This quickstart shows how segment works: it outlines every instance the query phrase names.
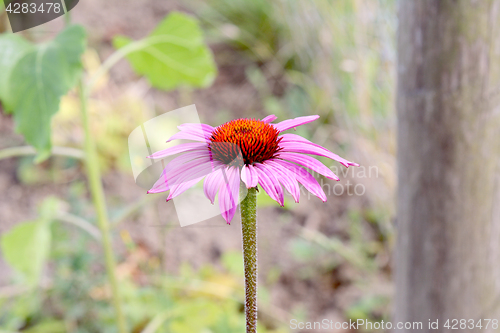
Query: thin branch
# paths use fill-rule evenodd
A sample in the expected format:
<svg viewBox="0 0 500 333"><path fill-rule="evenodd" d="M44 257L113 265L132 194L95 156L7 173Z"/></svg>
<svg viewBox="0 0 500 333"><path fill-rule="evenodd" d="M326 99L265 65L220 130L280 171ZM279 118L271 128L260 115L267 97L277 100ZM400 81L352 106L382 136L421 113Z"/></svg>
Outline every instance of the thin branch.
<svg viewBox="0 0 500 333"><path fill-rule="evenodd" d="M31 291L33 290L33 287L32 287L25 285L16 284L7 286L3 287L0 287L0 299L3 299L15 297ZM38 287L44 290L48 289L53 287L53 284L51 280L47 279L42 279L39 284Z"/></svg>
<svg viewBox="0 0 500 333"><path fill-rule="evenodd" d="M169 35L162 35L158 36L151 36L141 40L133 42L119 49L106 59L91 78L86 87L87 93L90 93L95 83L105 74L117 63L124 58L129 54L154 45L162 43L168 43L176 45L183 47L190 48L196 45L178 37Z"/></svg>
<svg viewBox="0 0 500 333"><path fill-rule="evenodd" d="M82 218L78 216L72 214L66 213L62 213L58 215L57 215L56 219L62 222L68 223L76 226L87 232L89 234L95 239L99 241L102 239L100 230L89 222Z"/></svg>
<svg viewBox="0 0 500 333"><path fill-rule="evenodd" d="M25 156L34 155L38 154L34 147L30 146L21 146L15 147L7 148L0 150L0 160L12 157ZM51 155L55 156L59 156L73 158L81 160L85 159L85 155L83 151L79 149L67 147L52 147Z"/></svg>

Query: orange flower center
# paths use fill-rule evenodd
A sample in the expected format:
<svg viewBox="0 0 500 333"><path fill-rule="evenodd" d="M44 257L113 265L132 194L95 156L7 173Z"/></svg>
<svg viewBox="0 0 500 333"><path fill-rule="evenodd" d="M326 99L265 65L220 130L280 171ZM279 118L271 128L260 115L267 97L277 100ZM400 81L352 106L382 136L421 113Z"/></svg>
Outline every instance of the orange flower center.
<svg viewBox="0 0 500 333"><path fill-rule="evenodd" d="M214 130L210 139L209 149L211 150L213 158L222 162L227 165L235 165L240 166L247 164L259 163L274 157L276 153L280 150L278 145L282 138L278 138L279 131L271 125L260 120L250 119L237 119L221 125Z"/></svg>

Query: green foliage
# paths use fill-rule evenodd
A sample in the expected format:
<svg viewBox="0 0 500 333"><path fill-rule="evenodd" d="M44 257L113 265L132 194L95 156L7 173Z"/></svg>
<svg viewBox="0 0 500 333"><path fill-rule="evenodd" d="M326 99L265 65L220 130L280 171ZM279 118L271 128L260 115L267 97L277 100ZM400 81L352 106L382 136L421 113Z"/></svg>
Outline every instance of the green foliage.
<svg viewBox="0 0 500 333"><path fill-rule="evenodd" d="M201 31L195 19L181 13L172 13L162 21L150 35L137 43L141 47L128 54L127 58L136 72L146 77L154 87L166 90L170 90L183 85L198 87L205 87L211 84L216 74L216 67L211 53L208 47L204 44ZM132 46L132 42L128 37L119 36L114 38L114 46L120 49Z"/></svg>
<svg viewBox="0 0 500 333"><path fill-rule="evenodd" d="M29 285L36 285L38 281L44 265L49 253L51 241L50 224L57 211L58 203L57 199L48 197L41 206L39 219L18 224L0 238L0 244L5 260L15 269L24 275L24 277Z"/></svg>
<svg viewBox="0 0 500 333"><path fill-rule="evenodd" d="M10 333L17 332L17 328L25 326L26 323L32 320L33 316L40 308L40 293L33 290L18 296L12 301L8 299L0 299L0 332L2 333L6 332Z"/></svg>
<svg viewBox="0 0 500 333"><path fill-rule="evenodd" d="M214 27L219 31L225 31L225 36L226 41L245 53L250 58L255 61L264 62L268 61L275 57L286 38L286 28L275 9L276 5L272 1L260 0L249 1L243 0L212 0L201 2L197 0L188 1L193 9L198 11L200 16L207 27Z"/></svg>
<svg viewBox="0 0 500 333"><path fill-rule="evenodd" d="M14 34L5 34L0 36L0 73L3 73L0 76L0 98L7 112L12 108L9 102L10 95L8 90L9 88L11 73L15 65L22 56L32 50L33 46L27 41L18 35Z"/></svg>
<svg viewBox="0 0 500 333"><path fill-rule="evenodd" d="M149 331L158 333L209 332L215 333L224 332L245 332L245 319L242 311L243 289L241 282L241 274L236 275L226 270L220 271L211 266L206 266L197 271L185 263L180 276L163 276L148 275L148 284L134 280L130 275L120 280L124 310L132 332L144 332L147 326ZM51 289L39 294L42 298L37 306L29 306L26 302L27 298L33 298L32 294L17 298L8 304L2 304L0 298L0 330L17 330L21 327L26 327L29 332L45 332L53 325L53 332L58 332L59 325L64 322L67 328L64 332L90 333L95 332L114 332L113 311L108 299L109 290L103 272L95 269L94 263L99 253L88 253L90 239L81 235L75 239L59 224L55 224L53 229L54 237L59 240L53 245L51 257L53 264L53 281ZM272 330L259 324L259 332L268 333L286 332L282 329ZM233 257L230 261L237 261L235 251ZM44 308L39 304L48 304ZM89 275L89 270L95 273ZM133 250L129 255L134 256Z"/></svg>
<svg viewBox="0 0 500 333"><path fill-rule="evenodd" d="M367 295L356 302L346 309L345 313L346 317L354 321L361 319L372 322L376 322L382 320L388 320L383 314L390 312L390 303L388 297L379 295ZM367 331L366 329L362 329L362 331Z"/></svg>
<svg viewBox="0 0 500 333"><path fill-rule="evenodd" d="M37 220L19 224L3 235L1 241L1 247L5 260L14 268L23 274L29 284L35 285L39 278L50 248L50 244L51 238L49 224L43 220Z"/></svg>
<svg viewBox="0 0 500 333"><path fill-rule="evenodd" d="M80 57L85 47L85 30L80 26L70 26L64 30L53 40L47 43L39 44L31 44L16 36L6 35L0 36L0 69L7 69L0 80L0 97L6 109L14 114L17 131L24 135L26 141L37 149L38 153L37 161L42 161L48 157L51 149L50 134L51 117L58 111L61 97L67 93L75 84L81 72Z"/></svg>

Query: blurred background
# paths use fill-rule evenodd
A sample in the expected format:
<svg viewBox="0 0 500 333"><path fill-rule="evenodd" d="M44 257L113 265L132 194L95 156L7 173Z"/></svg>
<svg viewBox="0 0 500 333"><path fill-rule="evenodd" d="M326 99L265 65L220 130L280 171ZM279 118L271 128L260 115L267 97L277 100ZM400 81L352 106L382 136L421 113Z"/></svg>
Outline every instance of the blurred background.
<svg viewBox="0 0 500 333"><path fill-rule="evenodd" d="M259 332L290 332L290 320L307 321L365 319L375 322L390 319L393 290L391 249L394 245L395 137L395 60L396 0L327 1L197 0L178 1L82 0L71 12L71 22L83 25L87 32L88 46L82 57L85 71L90 76L115 50L112 39L119 34L136 40L145 37L173 10L196 16L219 71L210 87L203 88L183 87L167 92L152 87L148 80L137 75L127 61L122 60L95 84L89 99L91 129L97 145L117 262L117 274L123 298L123 309L131 332L241 332L244 328L244 298L240 224L237 216L228 227L221 217L180 229L173 202L165 203L166 195L146 196L146 190L134 181L126 142L131 131L153 117L195 103L202 122L215 126L238 117L261 118L274 113L279 120L311 114L321 115L318 121L296 129L299 134L362 166L346 169L336 162L321 160L341 178L340 182L317 178L327 194L328 202L303 194L298 205L288 195L283 209L265 195L259 195ZM37 288L25 287L22 276L0 257L0 332L115 332L114 317L91 200L81 160L56 156L36 165L33 156L6 157L1 150L26 144L22 135L15 133L13 118L0 111L0 216L0 235L21 222L35 220L47 210L55 212L48 258ZM71 91L61 99L60 108L52 121L52 145L81 148L84 140L77 92ZM54 37L65 25L63 17L20 33L29 40L40 43ZM0 15L0 31L7 34L9 26L4 8ZM153 331L150 323L154 321L161 324Z"/></svg>

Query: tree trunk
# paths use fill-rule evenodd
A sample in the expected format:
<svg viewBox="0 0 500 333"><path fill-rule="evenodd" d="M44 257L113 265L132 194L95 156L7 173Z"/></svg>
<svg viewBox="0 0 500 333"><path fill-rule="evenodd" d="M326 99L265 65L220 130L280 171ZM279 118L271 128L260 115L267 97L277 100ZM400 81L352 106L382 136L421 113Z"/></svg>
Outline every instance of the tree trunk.
<svg viewBox="0 0 500 333"><path fill-rule="evenodd" d="M394 329L398 332L496 332L491 322L487 330L484 319L500 319L500 0L402 0L399 8L397 109L398 113L398 210L397 224L395 317L393 322L422 322L423 330ZM483 328L460 329L460 319L473 319L476 325L481 318ZM446 329L444 325L448 319L458 319L457 331ZM439 330L428 329L429 321L439 320Z"/></svg>

